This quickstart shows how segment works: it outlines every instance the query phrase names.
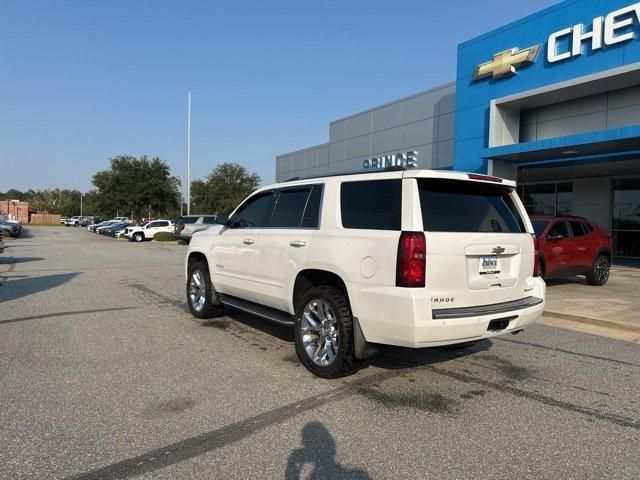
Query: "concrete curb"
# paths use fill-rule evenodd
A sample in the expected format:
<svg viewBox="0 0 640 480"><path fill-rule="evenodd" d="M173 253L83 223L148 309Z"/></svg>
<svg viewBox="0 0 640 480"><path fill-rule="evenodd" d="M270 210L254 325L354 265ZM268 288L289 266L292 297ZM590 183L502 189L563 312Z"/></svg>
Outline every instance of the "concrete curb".
<svg viewBox="0 0 640 480"><path fill-rule="evenodd" d="M640 325L636 325L617 321L607 321L599 319L561 314L550 312L544 312L542 316L537 323L548 326L566 329L603 337L631 342L640 344Z"/></svg>

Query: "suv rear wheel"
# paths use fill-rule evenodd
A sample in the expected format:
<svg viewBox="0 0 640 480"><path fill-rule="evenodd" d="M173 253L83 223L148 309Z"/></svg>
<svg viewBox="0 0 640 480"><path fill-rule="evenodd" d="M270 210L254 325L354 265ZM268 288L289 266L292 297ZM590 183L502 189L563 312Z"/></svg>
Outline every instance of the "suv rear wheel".
<svg viewBox="0 0 640 480"><path fill-rule="evenodd" d="M199 261L193 263L189 268L186 289L187 301L191 314L198 319L209 319L220 315L223 307L214 305L214 297L216 294L212 286L208 268L205 262Z"/></svg>
<svg viewBox="0 0 640 480"><path fill-rule="evenodd" d="M587 281L590 285L599 286L606 284L609 278L610 274L610 261L606 255L601 254L596 257L592 269L586 276Z"/></svg>
<svg viewBox="0 0 640 480"><path fill-rule="evenodd" d="M294 323L294 329L296 353L301 363L312 373L323 378L332 379L352 374L357 371L357 363L354 353L354 344L353 321L348 302L344 294L334 286L320 286L311 288L299 297L296 306L296 315Z"/></svg>

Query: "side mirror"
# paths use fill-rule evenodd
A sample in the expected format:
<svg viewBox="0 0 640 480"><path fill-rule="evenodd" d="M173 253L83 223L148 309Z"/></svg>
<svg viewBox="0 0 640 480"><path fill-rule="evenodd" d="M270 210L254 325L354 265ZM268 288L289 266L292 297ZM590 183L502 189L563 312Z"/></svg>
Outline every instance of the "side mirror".
<svg viewBox="0 0 640 480"><path fill-rule="evenodd" d="M548 235L546 238L547 241L558 241L564 239L562 238L566 238L561 234L554 234L552 235Z"/></svg>

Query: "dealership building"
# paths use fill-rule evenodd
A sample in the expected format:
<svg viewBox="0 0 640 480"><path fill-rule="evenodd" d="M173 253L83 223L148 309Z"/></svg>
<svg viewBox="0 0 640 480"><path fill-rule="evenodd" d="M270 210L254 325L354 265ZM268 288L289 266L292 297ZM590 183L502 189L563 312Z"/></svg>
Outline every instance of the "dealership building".
<svg viewBox="0 0 640 480"><path fill-rule="evenodd" d="M517 180L520 195L530 213L585 216L597 222L614 240L614 251L617 256L640 257L640 2L619 0L568 0L468 41L458 46L457 76L455 81L331 122L328 143L281 155L276 158L276 180L384 168L395 164L409 168L448 169L489 174Z"/></svg>

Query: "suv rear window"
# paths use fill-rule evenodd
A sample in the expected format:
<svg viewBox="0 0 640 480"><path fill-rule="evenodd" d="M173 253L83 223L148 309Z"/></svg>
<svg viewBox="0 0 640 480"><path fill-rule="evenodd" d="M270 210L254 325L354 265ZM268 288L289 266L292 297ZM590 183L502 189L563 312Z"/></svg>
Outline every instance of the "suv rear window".
<svg viewBox="0 0 640 480"><path fill-rule="evenodd" d="M510 195L514 188L502 185L496 185L465 181L444 179L418 179L418 184L424 230L435 232L510 233L521 233L526 231L522 220Z"/></svg>
<svg viewBox="0 0 640 480"><path fill-rule="evenodd" d="M342 224L344 228L357 229L386 230L401 230L401 205L402 179L392 179L390 180L379 180L346 182L341 185L341 208Z"/></svg>

